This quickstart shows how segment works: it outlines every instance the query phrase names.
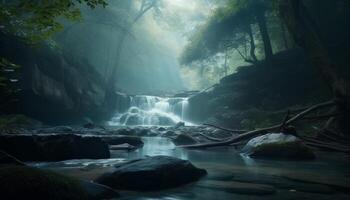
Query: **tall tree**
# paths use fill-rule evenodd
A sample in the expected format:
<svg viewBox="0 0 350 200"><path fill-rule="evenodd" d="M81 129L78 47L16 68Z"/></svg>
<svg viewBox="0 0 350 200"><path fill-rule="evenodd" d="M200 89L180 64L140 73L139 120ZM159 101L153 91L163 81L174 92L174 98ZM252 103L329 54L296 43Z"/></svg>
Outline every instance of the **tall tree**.
<svg viewBox="0 0 350 200"><path fill-rule="evenodd" d="M130 23L125 25L125 29L122 30L116 50L116 54L114 60L114 65L112 66L112 70L107 80L107 85L105 93L105 104L109 105L109 101L111 96L115 91L115 87L117 76L117 72L120 66L120 60L124 45L126 38L128 34L132 30L134 25L150 10L153 9L157 9L159 4L159 0L142 0L140 6L140 7L135 17L132 19Z"/></svg>
<svg viewBox="0 0 350 200"><path fill-rule="evenodd" d="M261 1L254 1L253 6L253 13L255 13L257 23L258 23L259 28L261 36L263 41L264 47L265 59L269 61L272 60L273 53L271 44L271 40L267 29L266 20L266 12L267 8L266 7L266 3L265 3Z"/></svg>
<svg viewBox="0 0 350 200"><path fill-rule="evenodd" d="M79 8L75 5L80 4L84 4L92 8L100 5L104 7L107 6L106 0L61 0L39 1L34 1L20 0L16 1L8 0L4 0L0 2L0 33L11 34L23 38L27 41L32 43L36 43L49 38L57 32L63 30L63 25L58 19L61 17L71 20L77 20L81 19L81 14Z"/></svg>
<svg viewBox="0 0 350 200"><path fill-rule="evenodd" d="M340 120L340 127L346 130L344 127L350 128L348 124L350 108L350 82L339 73L337 67L332 59L326 46L321 38L320 33L313 20L309 14L307 9L301 0L279 0L279 7L281 15L294 39L296 43L303 48L311 63L318 68L332 92L338 104L338 109L346 114Z"/></svg>
<svg viewBox="0 0 350 200"><path fill-rule="evenodd" d="M77 20L81 19L81 14L77 4L84 4L91 8L95 8L97 6L107 6L106 0L55 0L45 1L41 0L39 1L17 0L16 1L10 0L2 0L0 3L0 38L8 35L13 36L27 43L36 45L46 40L51 38L54 34L63 29L63 25L59 19ZM13 64L13 61L3 57L0 54L0 96L2 97L0 101L0 111L7 107L8 109L9 102L13 101L16 95L16 88L12 88L13 83L17 82L17 79L8 78L9 74L14 74L15 70L20 66Z"/></svg>
<svg viewBox="0 0 350 200"><path fill-rule="evenodd" d="M254 38L255 33L255 29L251 29L253 25L257 25L260 33L266 60L271 60L273 56L272 46L267 24L267 13L270 12L272 7L271 2L260 0L230 0L225 8L218 8L206 24L197 29L197 32L190 38L190 42L181 56L181 60L184 64L192 62L192 61L201 60L220 52L224 52L226 47L230 46L231 49L236 49L245 61L252 63L256 63L258 59L255 53L256 46L254 41L259 38ZM245 55L240 51L240 47L245 47L247 42L249 43L250 49L250 56Z"/></svg>

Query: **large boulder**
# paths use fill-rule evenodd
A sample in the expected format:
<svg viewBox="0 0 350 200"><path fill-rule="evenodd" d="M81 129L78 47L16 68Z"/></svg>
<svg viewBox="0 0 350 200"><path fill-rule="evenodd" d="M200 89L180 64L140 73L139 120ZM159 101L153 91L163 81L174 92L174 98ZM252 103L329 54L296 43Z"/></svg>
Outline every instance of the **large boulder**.
<svg viewBox="0 0 350 200"><path fill-rule="evenodd" d="M105 199L119 196L117 192L105 186L89 182L83 181L59 174L47 170L43 170L26 166L11 166L7 165L0 168L0 191L2 199L60 199L64 200L99 199Z"/></svg>
<svg viewBox="0 0 350 200"><path fill-rule="evenodd" d="M71 134L61 134L59 135L0 135L0 149L12 155L20 160L25 161L56 161L74 159L99 159L110 158L109 146L98 137L82 136Z"/></svg>
<svg viewBox="0 0 350 200"><path fill-rule="evenodd" d="M113 172L104 174L96 179L96 182L118 189L147 191L148 190L156 190L174 187L189 183L197 180L206 174L206 170L197 168L188 161L166 156L157 156L153 157L149 157L144 159L135 160L116 166L116 170Z"/></svg>
<svg viewBox="0 0 350 200"><path fill-rule="evenodd" d="M188 145L197 143L197 141L191 136L187 134L183 133L181 133L172 140L174 144L178 146L179 145Z"/></svg>
<svg viewBox="0 0 350 200"><path fill-rule="evenodd" d="M315 158L315 154L298 138L292 135L281 133L269 133L252 139L246 144L242 150L244 154L254 158L262 158L283 159L287 159L300 160L311 159Z"/></svg>

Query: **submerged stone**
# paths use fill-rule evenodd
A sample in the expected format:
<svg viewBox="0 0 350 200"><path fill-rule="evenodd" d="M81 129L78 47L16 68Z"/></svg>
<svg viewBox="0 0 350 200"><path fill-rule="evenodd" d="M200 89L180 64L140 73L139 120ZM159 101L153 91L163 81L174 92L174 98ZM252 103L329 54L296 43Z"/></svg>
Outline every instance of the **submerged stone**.
<svg viewBox="0 0 350 200"><path fill-rule="evenodd" d="M156 156L132 161L116 166L116 170L113 172L104 174L96 179L98 183L109 186L116 189L135 190L145 191L150 190L157 190L175 187L195 181L206 175L206 170L197 168L188 161L166 156Z"/></svg>
<svg viewBox="0 0 350 200"><path fill-rule="evenodd" d="M241 152L253 158L260 158L279 159L306 160L315 158L315 155L310 148L305 145L301 140L296 137L292 135L288 135L281 133L270 133L251 139L243 148Z"/></svg>

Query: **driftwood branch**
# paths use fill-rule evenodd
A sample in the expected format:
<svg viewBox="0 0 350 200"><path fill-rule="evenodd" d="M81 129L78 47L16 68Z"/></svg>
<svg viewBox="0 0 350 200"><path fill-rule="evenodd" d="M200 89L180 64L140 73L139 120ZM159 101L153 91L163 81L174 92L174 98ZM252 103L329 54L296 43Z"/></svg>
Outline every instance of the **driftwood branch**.
<svg viewBox="0 0 350 200"><path fill-rule="evenodd" d="M200 148L213 147L229 145L233 143L235 143L255 137L268 132L271 131L278 130L278 128L280 128L283 123L269 127L253 130L239 135L235 137L235 136L225 141L209 143L196 144L192 145L186 145L180 146L178 147L187 148ZM334 101L329 101L327 102L321 103L313 106L294 116L285 122L285 125L288 125L294 122L308 114L313 111L332 106L336 105Z"/></svg>
<svg viewBox="0 0 350 200"><path fill-rule="evenodd" d="M225 131L233 133L238 133L238 134L247 132L247 130L238 130L230 129L226 128L211 124L205 123L202 125L209 126Z"/></svg>
<svg viewBox="0 0 350 200"><path fill-rule="evenodd" d="M287 113L279 129L280 132L284 129L289 118L290 114L290 110L287 110Z"/></svg>
<svg viewBox="0 0 350 200"><path fill-rule="evenodd" d="M228 138L222 138L224 139L217 138L210 136L207 135L203 133L198 133L198 134L207 139L211 141L218 142L220 142L225 140Z"/></svg>

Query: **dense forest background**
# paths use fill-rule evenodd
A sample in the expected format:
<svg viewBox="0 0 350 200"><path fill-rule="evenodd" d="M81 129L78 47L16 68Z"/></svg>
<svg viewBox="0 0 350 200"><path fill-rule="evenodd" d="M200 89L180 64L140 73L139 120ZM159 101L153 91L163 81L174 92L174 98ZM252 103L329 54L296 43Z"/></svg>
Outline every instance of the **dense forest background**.
<svg viewBox="0 0 350 200"><path fill-rule="evenodd" d="M190 117L197 122L209 121L233 127L253 127L269 124L281 118L286 109L299 108L337 97L339 93L334 85L335 80L349 80L349 14L350 4L347 0L323 1L310 0L300 1L287 1L299 16L283 15L283 3L279 1L226 0L218 1L214 0L185 2L181 1L161 1L153 0L131 1L124 0L112 1L55 1L42 5L21 1L4 1L1 5L1 77L1 109L3 114L22 113L40 120L57 123L85 119L100 121L108 118L117 109L124 110L128 103L128 95L140 94L157 95L170 95L189 90L198 90L202 92L190 98ZM330 79L320 65L332 64L332 69L337 75ZM302 22L312 28L303 32L292 26ZM314 63L313 57L322 57L327 59ZM311 40L316 38L321 45L315 47ZM311 37L305 39L309 32Z"/></svg>

